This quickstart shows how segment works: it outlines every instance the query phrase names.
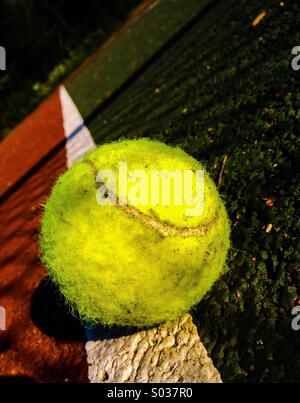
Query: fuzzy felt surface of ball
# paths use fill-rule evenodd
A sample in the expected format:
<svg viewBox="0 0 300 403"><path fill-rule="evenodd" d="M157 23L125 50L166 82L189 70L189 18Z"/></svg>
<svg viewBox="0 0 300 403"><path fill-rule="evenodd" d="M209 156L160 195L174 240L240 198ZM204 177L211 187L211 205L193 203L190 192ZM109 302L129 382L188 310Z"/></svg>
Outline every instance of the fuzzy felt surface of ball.
<svg viewBox="0 0 300 403"><path fill-rule="evenodd" d="M225 207L212 180L201 163L177 147L171 147L160 142L143 138L135 140L122 140L97 147L59 177L45 206L41 227L40 244L42 259L52 279L59 287L66 299L82 320L108 325L131 326L148 326L177 318L199 302L224 271L227 252L230 244L230 226ZM190 180L191 190L184 198L182 181L175 181L176 175L186 171L191 173L185 178ZM203 207L200 214L195 214L198 210L197 197L193 197L199 183L203 185ZM198 182L196 172L204 171L203 182ZM169 193L163 196L163 186L168 186Z"/></svg>

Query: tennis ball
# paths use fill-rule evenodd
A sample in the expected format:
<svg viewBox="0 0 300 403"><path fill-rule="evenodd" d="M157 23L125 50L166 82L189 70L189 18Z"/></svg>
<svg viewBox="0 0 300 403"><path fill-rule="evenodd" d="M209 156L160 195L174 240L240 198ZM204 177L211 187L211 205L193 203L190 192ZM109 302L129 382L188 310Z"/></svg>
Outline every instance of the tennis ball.
<svg viewBox="0 0 300 403"><path fill-rule="evenodd" d="M100 146L88 154L59 177L46 204L42 220L40 242L42 257L52 279L59 287L66 299L83 320L109 325L148 326L167 320L175 319L199 302L223 272L229 244L229 220L223 203L212 180L204 169L203 165L180 149L168 146L160 142L144 139L124 140ZM198 202L204 198L204 205Z"/></svg>

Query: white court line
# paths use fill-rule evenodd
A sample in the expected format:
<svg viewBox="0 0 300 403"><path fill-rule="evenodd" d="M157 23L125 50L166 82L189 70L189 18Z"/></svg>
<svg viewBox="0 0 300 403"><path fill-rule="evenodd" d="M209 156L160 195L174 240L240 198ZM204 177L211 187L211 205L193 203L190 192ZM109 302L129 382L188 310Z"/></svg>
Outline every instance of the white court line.
<svg viewBox="0 0 300 403"><path fill-rule="evenodd" d="M84 124L84 121L79 111L71 97L63 84L59 89L59 92L61 105L63 120L63 124L65 136L67 139L66 146L66 151L67 167L70 167L75 161L79 160L89 151L95 148L96 145L88 129ZM69 137L77 129L82 126L82 128L73 136Z"/></svg>
<svg viewBox="0 0 300 403"><path fill-rule="evenodd" d="M65 87L61 86L59 90L60 99L63 119L63 124L65 136L67 140L65 145L66 151L66 155L67 167L70 167L74 162L79 160L89 151L95 148L96 145L88 129L84 124L84 121L79 111Z"/></svg>

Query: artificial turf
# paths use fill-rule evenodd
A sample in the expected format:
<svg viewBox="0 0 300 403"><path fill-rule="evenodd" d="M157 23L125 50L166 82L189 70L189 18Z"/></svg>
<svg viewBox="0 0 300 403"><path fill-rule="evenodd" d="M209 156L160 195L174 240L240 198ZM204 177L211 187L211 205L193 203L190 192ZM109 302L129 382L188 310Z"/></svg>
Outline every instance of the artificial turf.
<svg viewBox="0 0 300 403"><path fill-rule="evenodd" d="M299 32L296 28L296 17L300 11L299 2L226 0L217 2L204 13L199 14L170 46L160 53L126 85L118 95L89 122L89 127L98 144L119 138L147 136L180 146L195 157L204 162L219 186L232 222L232 245L228 261L229 271L213 288L206 297L193 311L200 335L224 381L255 382L300 382L300 336L291 326L291 311L300 292L299 245L299 218L297 206L299 199L299 115L300 97L298 91L300 73L291 69L291 50L300 40ZM252 22L263 9L267 15L254 27ZM219 179L223 164L223 176Z"/></svg>

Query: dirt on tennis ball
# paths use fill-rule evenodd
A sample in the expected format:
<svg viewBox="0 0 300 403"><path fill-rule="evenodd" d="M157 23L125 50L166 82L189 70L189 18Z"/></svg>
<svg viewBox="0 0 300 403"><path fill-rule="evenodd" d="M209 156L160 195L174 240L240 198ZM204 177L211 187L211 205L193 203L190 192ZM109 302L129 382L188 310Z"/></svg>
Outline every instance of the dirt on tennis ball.
<svg viewBox="0 0 300 403"><path fill-rule="evenodd" d="M72 308L78 312L82 320L109 325L148 326L177 318L199 302L224 271L226 257L229 246L230 227L228 217L223 203L212 180L204 169L203 165L180 149L147 139L116 141L100 146L88 154L59 177L46 204L42 220L40 240L42 259L52 279L58 286ZM204 170L204 204L201 213L196 204L199 200L196 185L202 182L197 175ZM184 187L190 177L190 194L184 197ZM162 195L169 188L169 198ZM182 180L178 182L178 172L182 175Z"/></svg>

